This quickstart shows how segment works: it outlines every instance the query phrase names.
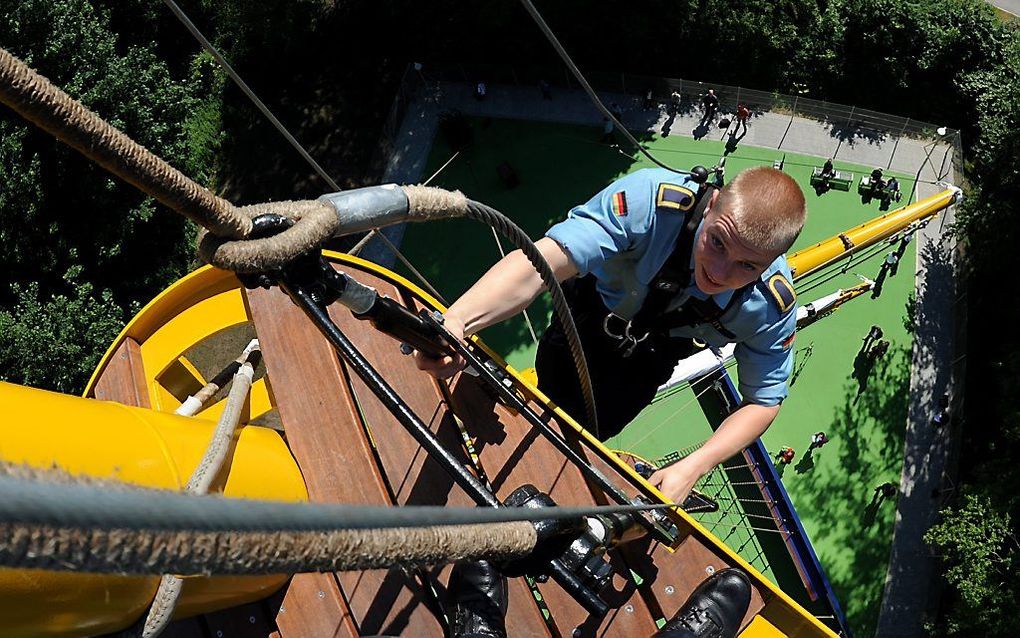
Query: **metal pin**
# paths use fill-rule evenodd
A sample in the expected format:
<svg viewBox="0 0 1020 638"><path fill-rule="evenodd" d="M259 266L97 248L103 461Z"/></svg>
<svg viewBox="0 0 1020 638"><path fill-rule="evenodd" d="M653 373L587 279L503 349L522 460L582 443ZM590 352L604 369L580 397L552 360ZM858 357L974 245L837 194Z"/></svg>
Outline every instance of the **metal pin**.
<svg viewBox="0 0 1020 638"><path fill-rule="evenodd" d="M256 619L254 616L250 616L249 618L249 622L250 624L254 624L256 623Z"/></svg>
<svg viewBox="0 0 1020 638"><path fill-rule="evenodd" d="M670 595L674 594L675 590L673 586L669 585L667 585L664 590L666 595Z"/></svg>
<svg viewBox="0 0 1020 638"><path fill-rule="evenodd" d="M319 592L318 590L318 596L320 599L324 599L325 597L325 592L320 590Z"/></svg>
<svg viewBox="0 0 1020 638"><path fill-rule="evenodd" d="M634 611L634 606L631 604L627 604L624 608L627 613L633 613Z"/></svg>
<svg viewBox="0 0 1020 638"><path fill-rule="evenodd" d="M710 565L705 568L706 573L712 576L715 572L715 567Z"/></svg>

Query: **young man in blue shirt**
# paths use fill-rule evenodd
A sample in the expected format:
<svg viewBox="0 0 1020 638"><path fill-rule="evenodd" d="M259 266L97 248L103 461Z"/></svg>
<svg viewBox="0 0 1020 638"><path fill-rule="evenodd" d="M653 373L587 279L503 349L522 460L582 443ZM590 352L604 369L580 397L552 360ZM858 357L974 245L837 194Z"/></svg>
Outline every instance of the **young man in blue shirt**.
<svg viewBox="0 0 1020 638"><path fill-rule="evenodd" d="M662 169L643 169L617 180L585 204L572 208L567 219L553 226L537 244L567 294L582 340L594 386L600 438L614 436L650 402L679 359L693 353L692 339L713 347L735 342L742 403L699 450L652 475L650 481L675 502L682 502L698 478L751 443L772 423L787 392L787 381L793 366L792 342L796 325L795 298L784 254L799 234L806 216L805 196L791 177L771 167L748 168L720 190L707 187L692 178ZM520 312L544 289L540 277L520 251L514 251L498 263L445 312L445 325L455 336L467 336ZM536 363L540 389L576 419L585 415L580 388L562 329L555 320L540 341ZM448 357L437 361L418 355L418 366L442 378L454 374L464 362Z"/></svg>

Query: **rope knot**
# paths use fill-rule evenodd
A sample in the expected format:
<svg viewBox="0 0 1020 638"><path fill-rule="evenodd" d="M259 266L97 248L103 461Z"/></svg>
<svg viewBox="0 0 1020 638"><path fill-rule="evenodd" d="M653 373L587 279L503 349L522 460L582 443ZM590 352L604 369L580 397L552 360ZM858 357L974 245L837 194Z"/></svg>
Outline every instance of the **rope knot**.
<svg viewBox="0 0 1020 638"><path fill-rule="evenodd" d="M230 240L205 231L200 232L198 244L198 254L203 261L219 268L239 273L265 272L281 268L296 258L318 249L322 243L334 234L338 226L338 219L335 209L327 203L313 200L270 202L235 208L236 212L250 221L265 215L278 215L294 223L290 227L277 234L267 237Z"/></svg>

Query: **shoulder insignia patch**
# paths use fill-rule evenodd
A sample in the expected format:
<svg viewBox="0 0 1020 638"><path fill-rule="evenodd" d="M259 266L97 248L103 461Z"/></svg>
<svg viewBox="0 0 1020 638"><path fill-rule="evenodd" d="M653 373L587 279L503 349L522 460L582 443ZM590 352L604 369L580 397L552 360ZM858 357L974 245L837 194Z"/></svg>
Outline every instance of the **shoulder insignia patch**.
<svg viewBox="0 0 1020 638"><path fill-rule="evenodd" d="M793 307L796 301L796 294L792 286L784 275L780 273L775 273L767 280L767 287L781 313L786 313Z"/></svg>
<svg viewBox="0 0 1020 638"><path fill-rule="evenodd" d="M656 200L656 209L670 209L682 211L687 211L694 207L696 199L695 193L690 189L686 187L667 183L661 183L658 188Z"/></svg>
<svg viewBox="0 0 1020 638"><path fill-rule="evenodd" d="M613 214L619 217L626 216L628 212L627 203L625 193L625 191L621 191L613 194L611 205Z"/></svg>

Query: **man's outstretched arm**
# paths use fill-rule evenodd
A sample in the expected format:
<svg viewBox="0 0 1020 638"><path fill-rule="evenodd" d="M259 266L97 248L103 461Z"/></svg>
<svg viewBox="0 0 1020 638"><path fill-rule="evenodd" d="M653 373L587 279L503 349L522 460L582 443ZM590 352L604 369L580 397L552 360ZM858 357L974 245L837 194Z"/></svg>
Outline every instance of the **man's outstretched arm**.
<svg viewBox="0 0 1020 638"><path fill-rule="evenodd" d="M689 493L697 480L713 468L746 448L769 427L779 412L780 406L765 406L749 403L743 405L726 418L720 426L703 446L680 461L654 473L648 480L655 486L669 499L677 503L682 503Z"/></svg>
<svg viewBox="0 0 1020 638"><path fill-rule="evenodd" d="M515 315L528 306L545 287L538 273L527 258L519 249L508 254L491 268L463 295L451 305L444 315L446 329L456 336L462 338ZM561 282L579 273L567 252L555 240L545 237L535 243L550 266L557 280ZM463 361L458 358L446 357L434 359L415 353L417 366L440 378L450 377L463 367Z"/></svg>

